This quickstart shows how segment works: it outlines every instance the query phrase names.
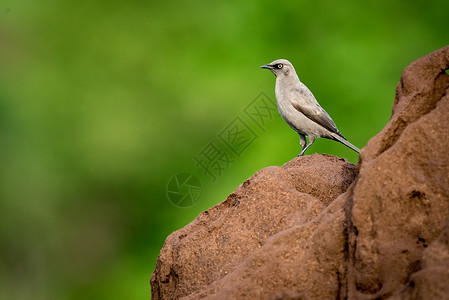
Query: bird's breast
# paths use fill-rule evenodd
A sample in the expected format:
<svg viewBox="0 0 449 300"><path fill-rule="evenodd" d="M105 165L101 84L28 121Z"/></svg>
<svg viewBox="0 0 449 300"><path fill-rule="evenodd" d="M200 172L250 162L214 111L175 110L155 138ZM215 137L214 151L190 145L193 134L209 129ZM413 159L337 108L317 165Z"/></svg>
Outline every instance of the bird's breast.
<svg viewBox="0 0 449 300"><path fill-rule="evenodd" d="M321 136L325 136L328 132L323 127L318 125L313 121L295 108L292 104L291 99L291 89L283 84L278 84L278 81L276 84L275 92L277 103L278 110L281 116L292 129L301 134L309 136L313 136L317 137Z"/></svg>

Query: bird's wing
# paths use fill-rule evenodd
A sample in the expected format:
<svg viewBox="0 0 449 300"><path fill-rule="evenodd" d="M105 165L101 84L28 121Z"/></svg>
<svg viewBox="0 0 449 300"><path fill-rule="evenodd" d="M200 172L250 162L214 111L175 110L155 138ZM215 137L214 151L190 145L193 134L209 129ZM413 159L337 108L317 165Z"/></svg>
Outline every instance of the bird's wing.
<svg viewBox="0 0 449 300"><path fill-rule="evenodd" d="M290 100L294 108L303 114L308 118L332 132L341 135L333 121L327 113L317 102L313 96L310 91L295 88L291 91L293 96Z"/></svg>

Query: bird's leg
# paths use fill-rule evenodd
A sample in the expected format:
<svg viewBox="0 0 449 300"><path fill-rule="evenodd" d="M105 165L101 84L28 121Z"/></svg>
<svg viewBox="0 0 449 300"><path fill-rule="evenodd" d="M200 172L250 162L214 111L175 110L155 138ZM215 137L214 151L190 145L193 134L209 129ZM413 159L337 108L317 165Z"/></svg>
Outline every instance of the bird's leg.
<svg viewBox="0 0 449 300"><path fill-rule="evenodd" d="M309 136L309 144L308 142L307 146L303 147L303 148L301 152L298 156L299 158L299 156L303 156L306 150L312 145L315 140L315 137L311 136ZM304 140L305 141L305 137ZM305 144L305 142L303 143ZM301 140L301 137L300 138Z"/></svg>
<svg viewBox="0 0 449 300"><path fill-rule="evenodd" d="M299 134L300 142L301 149L302 148L304 148L306 144L306 136L302 134Z"/></svg>
<svg viewBox="0 0 449 300"><path fill-rule="evenodd" d="M300 133L299 134L300 142L301 150L304 149L305 146L307 141L306 138L306 136ZM301 154L297 155L300 156L301 156ZM301 152L302 154L302 151Z"/></svg>

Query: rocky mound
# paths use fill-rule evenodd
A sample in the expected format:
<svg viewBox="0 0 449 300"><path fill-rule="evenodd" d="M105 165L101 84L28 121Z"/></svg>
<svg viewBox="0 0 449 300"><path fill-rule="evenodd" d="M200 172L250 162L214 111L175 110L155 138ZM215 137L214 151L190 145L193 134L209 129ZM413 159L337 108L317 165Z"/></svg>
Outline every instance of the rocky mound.
<svg viewBox="0 0 449 300"><path fill-rule="evenodd" d="M294 159L282 167L268 167L258 172L242 184L225 201L202 213L191 223L168 237L157 261L157 265L151 279L152 299L326 299L330 298L371 299L383 298L402 299L449 299L449 92L449 77L444 70L449 68L449 45L420 59L406 68L398 85L391 120L381 132L369 141L362 151L356 168L346 160L331 156L315 154Z"/></svg>

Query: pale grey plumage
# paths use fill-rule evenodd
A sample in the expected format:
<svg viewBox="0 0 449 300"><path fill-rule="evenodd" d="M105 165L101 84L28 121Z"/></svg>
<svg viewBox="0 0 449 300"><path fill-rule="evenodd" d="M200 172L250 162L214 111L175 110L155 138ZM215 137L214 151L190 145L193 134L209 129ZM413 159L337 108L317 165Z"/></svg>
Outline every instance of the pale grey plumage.
<svg viewBox="0 0 449 300"><path fill-rule="evenodd" d="M345 137L340 133L332 119L328 114L318 103L312 93L299 79L292 64L288 61L284 59L278 59L269 64L260 67L271 70L276 77L276 82L275 93L279 112L288 125L299 134L302 151L298 156L304 155L304 153L318 137L322 137L338 141L355 151L359 153L359 149L347 141ZM309 139L309 143L306 146L306 135Z"/></svg>

